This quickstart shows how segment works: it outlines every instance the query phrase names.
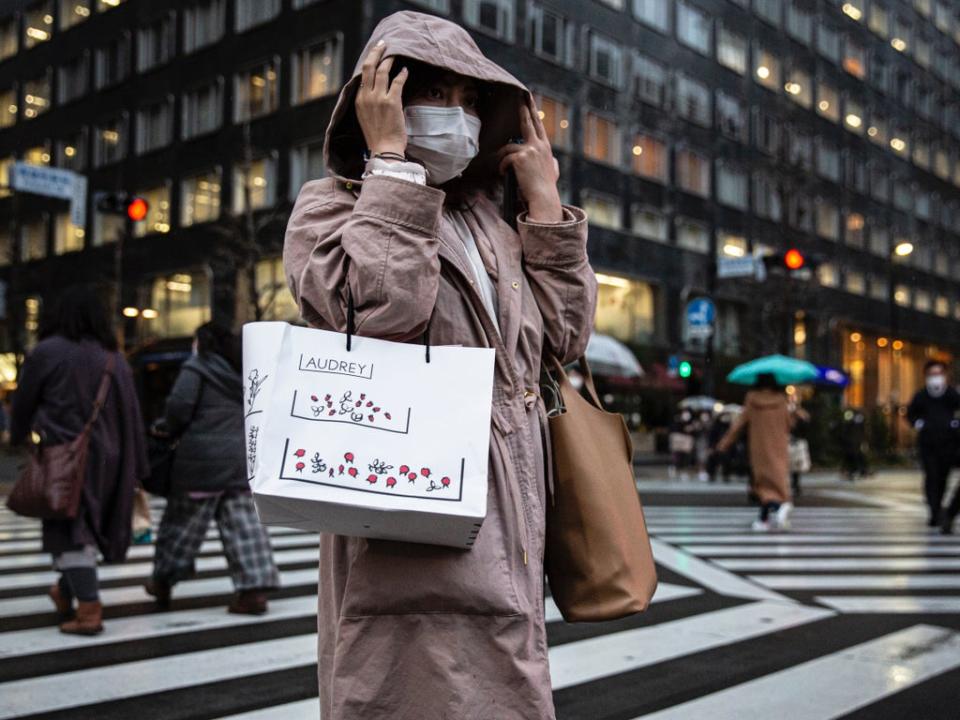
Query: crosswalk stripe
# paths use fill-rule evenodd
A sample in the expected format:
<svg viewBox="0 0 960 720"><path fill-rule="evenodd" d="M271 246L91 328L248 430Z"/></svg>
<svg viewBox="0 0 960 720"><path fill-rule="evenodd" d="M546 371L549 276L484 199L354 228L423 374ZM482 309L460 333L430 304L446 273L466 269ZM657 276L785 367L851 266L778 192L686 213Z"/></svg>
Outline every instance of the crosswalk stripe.
<svg viewBox="0 0 960 720"><path fill-rule="evenodd" d="M931 535L927 532L909 534L887 533L877 533L868 535L858 534L816 534L792 532L788 534L779 533L733 534L705 534L681 532L661 532L656 535L662 539L675 544L704 543L733 543L775 545L804 544L808 543L827 544L860 543L916 543L921 542L942 545L960 545L960 536Z"/></svg>
<svg viewBox="0 0 960 720"><path fill-rule="evenodd" d="M929 614L941 613L960 614L960 596L939 596L917 595L915 596L819 596L815 598L817 602L844 613L882 613Z"/></svg>
<svg viewBox="0 0 960 720"><path fill-rule="evenodd" d="M219 720L320 720L319 698L310 699L276 706L259 710L232 715L220 718Z"/></svg>
<svg viewBox="0 0 960 720"><path fill-rule="evenodd" d="M896 590L960 589L960 576L945 574L937 575L903 574L864 575L860 574L842 575L828 575L783 574L784 575L749 575L750 580L772 589L781 590L843 589L864 590L871 589Z"/></svg>
<svg viewBox="0 0 960 720"><path fill-rule="evenodd" d="M693 616L652 626L610 634L557 646L549 650L552 685L557 690L641 668L672 659L813 622L833 615L832 611L793 604L762 601Z"/></svg>
<svg viewBox="0 0 960 720"><path fill-rule="evenodd" d="M811 571L836 570L917 571L917 572L960 569L960 558L853 558L819 558L815 559L795 558L761 559L757 558L737 559L718 559L713 562L729 570L750 571Z"/></svg>
<svg viewBox="0 0 960 720"><path fill-rule="evenodd" d="M945 545L934 546L887 544L864 545L856 544L840 546L808 545L766 546L746 545L700 545L691 544L682 546L684 550L703 557L746 556L768 556L791 557L835 555L884 556L960 555L960 547Z"/></svg>
<svg viewBox="0 0 960 720"><path fill-rule="evenodd" d="M786 712L791 720L820 720L842 716L960 666L960 633L931 625L917 625L667 709L643 716L643 720L687 720L691 718L710 718L714 720L768 720L772 704Z"/></svg>

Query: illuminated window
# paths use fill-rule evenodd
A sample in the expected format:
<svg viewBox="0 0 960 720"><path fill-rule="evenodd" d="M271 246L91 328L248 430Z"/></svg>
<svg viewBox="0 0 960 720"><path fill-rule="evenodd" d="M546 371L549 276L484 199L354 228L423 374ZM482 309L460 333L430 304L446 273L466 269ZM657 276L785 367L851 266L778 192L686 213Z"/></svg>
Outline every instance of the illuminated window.
<svg viewBox="0 0 960 720"><path fill-rule="evenodd" d="M121 216L94 211L93 234L93 246L99 246L116 242L124 237L126 231L125 224L125 219Z"/></svg>
<svg viewBox="0 0 960 720"><path fill-rule="evenodd" d="M852 294L862 295L866 295L866 280L864 274L858 271L847 270L845 274L844 283L846 291Z"/></svg>
<svg viewBox="0 0 960 720"><path fill-rule="evenodd" d="M720 64L742 75L746 74L748 62L747 57L747 41L743 36L723 26L719 26L717 36L717 59Z"/></svg>
<svg viewBox="0 0 960 720"><path fill-rule="evenodd" d="M91 14L91 0L60 0L59 7L60 5L59 25L61 30L65 30L83 22L89 18Z"/></svg>
<svg viewBox="0 0 960 720"><path fill-rule="evenodd" d="M149 234L169 232L171 228L170 203L170 186L166 184L136 193L148 203L148 211L144 220L133 224L134 237L142 237Z"/></svg>
<svg viewBox="0 0 960 720"><path fill-rule="evenodd" d="M619 276L597 273L598 290L595 326L596 332L610 335L624 342L637 343L651 340L655 332L655 292L653 286L647 283Z"/></svg>
<svg viewBox="0 0 960 720"><path fill-rule="evenodd" d="M94 138L94 160L97 166L101 166L119 161L126 156L127 140L127 122L125 117L119 117L100 123L96 128Z"/></svg>
<svg viewBox="0 0 960 720"><path fill-rule="evenodd" d="M590 190L585 190L581 195L581 206L587 215L589 223L601 227L617 230L622 229L621 204L617 198Z"/></svg>
<svg viewBox="0 0 960 720"><path fill-rule="evenodd" d="M54 225L54 254L59 255L71 252L83 251L84 245L85 232L83 227L75 226L71 221L69 213L60 213L55 216Z"/></svg>
<svg viewBox="0 0 960 720"><path fill-rule="evenodd" d="M841 9L847 16L854 20L859 22L864 17L864 0L850 0L843 2Z"/></svg>
<svg viewBox="0 0 960 720"><path fill-rule="evenodd" d="M236 93L234 118L236 122L240 122L264 115L276 111L278 104L278 78L277 61L273 60L241 73L236 76Z"/></svg>
<svg viewBox="0 0 960 720"><path fill-rule="evenodd" d="M321 178L326 176L326 170L323 155L323 142L321 138L292 148L290 159L290 171L291 175L290 186L291 200L295 201L303 184L309 181Z"/></svg>
<svg viewBox="0 0 960 720"><path fill-rule="evenodd" d="M872 299L886 302L889 301L889 284L887 280L881 277L875 276L870 276L868 285L869 295Z"/></svg>
<svg viewBox="0 0 960 720"><path fill-rule="evenodd" d="M634 234L640 237L662 243L668 242L669 236L669 230L668 219L659 209L635 204L631 210L631 229Z"/></svg>
<svg viewBox="0 0 960 720"><path fill-rule="evenodd" d="M41 75L25 82L23 89L23 118L28 119L33 119L46 112L50 109L52 104L51 75L49 71Z"/></svg>
<svg viewBox="0 0 960 720"><path fill-rule="evenodd" d="M889 142L889 146L894 152L903 157L910 158L910 151L909 136L906 127L902 126L894 130Z"/></svg>
<svg viewBox="0 0 960 720"><path fill-rule="evenodd" d="M297 322L300 317L299 309L288 287L281 256L257 261L255 268L255 276L257 297L263 320Z"/></svg>
<svg viewBox="0 0 960 720"><path fill-rule="evenodd" d="M5 59L16 54L18 49L18 29L17 31L18 19L14 16L0 22L0 59Z"/></svg>
<svg viewBox="0 0 960 720"><path fill-rule="evenodd" d="M11 89L0 93L0 128L10 127L15 124L17 117L17 98L15 90Z"/></svg>
<svg viewBox="0 0 960 720"><path fill-rule="evenodd" d="M816 233L823 238L836 241L839 237L839 213L835 205L823 199L819 199L815 206L816 226Z"/></svg>
<svg viewBox="0 0 960 720"><path fill-rule="evenodd" d="M844 114L844 127L848 130L856 134L862 135L864 132L864 111L863 107L858 101L848 98L845 103Z"/></svg>
<svg viewBox="0 0 960 720"><path fill-rule="evenodd" d="M894 294L894 300L897 305L903 307L911 307L911 289L907 285L901 284L895 285Z"/></svg>
<svg viewBox="0 0 960 720"><path fill-rule="evenodd" d="M934 311L937 316L945 318L949 316L950 312L950 303L948 298L942 295L938 295L935 302Z"/></svg>
<svg viewBox="0 0 960 720"><path fill-rule="evenodd" d="M813 88L811 76L808 72L798 68L793 68L787 72L784 88L789 98L801 106L808 109L812 108L813 96Z"/></svg>
<svg viewBox="0 0 960 720"><path fill-rule="evenodd" d="M635 136L631 149L631 159L633 170L637 175L664 183L668 182L668 148L667 144L653 137L641 134Z"/></svg>
<svg viewBox="0 0 960 720"><path fill-rule="evenodd" d="M271 207L275 202L276 192L276 163L272 156L253 160L247 170L239 164L234 166L233 187L233 211L238 214L245 212L249 204L249 208L255 210Z"/></svg>
<svg viewBox="0 0 960 720"><path fill-rule="evenodd" d="M221 78L211 83L184 93L182 108L182 133L185 140L214 131L222 125L223 119L223 83Z"/></svg>
<svg viewBox="0 0 960 720"><path fill-rule="evenodd" d="M21 262L29 262L45 258L47 254L48 221L46 216L24 222L21 227Z"/></svg>
<svg viewBox="0 0 960 720"><path fill-rule="evenodd" d="M931 47L929 39L919 34L915 37L914 46L914 58L918 65L928 70L931 63Z"/></svg>
<svg viewBox="0 0 960 720"><path fill-rule="evenodd" d="M759 84L775 92L779 92L781 87L781 68L780 61L775 53L763 48L757 48L755 52L755 57L754 80Z"/></svg>
<svg viewBox="0 0 960 720"><path fill-rule="evenodd" d="M472 27L485 32L507 42L514 42L515 33L514 0L465 0L463 11L465 21Z"/></svg>
<svg viewBox="0 0 960 720"><path fill-rule="evenodd" d="M150 307L157 311L157 317L146 321L146 329L149 334L156 337L192 337L199 326L210 320L210 299L211 291L210 282L206 274L201 272L180 272L168 276L155 278L150 289Z"/></svg>
<svg viewBox="0 0 960 720"><path fill-rule="evenodd" d="M200 0L185 8L183 12L184 52L189 53L217 41L223 36L225 24L225 0Z"/></svg>
<svg viewBox="0 0 960 720"><path fill-rule="evenodd" d="M839 277L835 266L831 263L821 263L817 270L817 279L822 286L833 288L839 287Z"/></svg>
<svg viewBox="0 0 960 720"><path fill-rule="evenodd" d="M51 155L48 142L41 145L28 148L23 152L23 161L30 165L49 166L51 163Z"/></svg>
<svg viewBox="0 0 960 720"><path fill-rule="evenodd" d="M339 36L325 39L296 53L293 58L293 76L294 80L293 103L301 103L335 93L339 90L341 70L342 42Z"/></svg>
<svg viewBox="0 0 960 720"><path fill-rule="evenodd" d="M924 169L930 169L930 147L928 143L917 139L914 143L912 155L913 163Z"/></svg>
<svg viewBox="0 0 960 720"><path fill-rule="evenodd" d="M845 43L842 65L846 72L858 78L863 79L866 74L866 53L863 47L851 37L847 37Z"/></svg>
<svg viewBox="0 0 960 720"><path fill-rule="evenodd" d="M186 178L182 181L181 190L181 225L187 226L197 223L212 221L218 218L220 213L221 176L218 169L217 171Z"/></svg>
<svg viewBox="0 0 960 720"><path fill-rule="evenodd" d="M931 295L928 291L917 289L914 294L914 306L916 310L923 312L931 312L932 308L932 299Z"/></svg>
<svg viewBox="0 0 960 720"><path fill-rule="evenodd" d="M23 20L24 24L24 35L23 39L24 47L28 49L51 39L53 32L53 4L51 0L34 3L28 7L24 14Z"/></svg>
<svg viewBox="0 0 960 720"><path fill-rule="evenodd" d="M544 94L535 93L534 98L539 114L548 138L554 147L565 150L570 149L571 142L570 125L570 109L564 102Z"/></svg>
<svg viewBox="0 0 960 720"><path fill-rule="evenodd" d="M614 165L619 165L621 161L619 134L617 126L613 121L589 111L585 113L583 151L585 156L591 159Z"/></svg>
<svg viewBox="0 0 960 720"><path fill-rule="evenodd" d="M710 171L710 161L707 156L689 149L681 149L676 154L676 180L679 187L683 190L704 197L709 197L711 192Z"/></svg>
<svg viewBox="0 0 960 720"><path fill-rule="evenodd" d="M822 81L817 84L817 111L821 116L838 123L840 119L840 110L839 95L834 87Z"/></svg>
<svg viewBox="0 0 960 720"><path fill-rule="evenodd" d="M748 253L748 243L744 236L728 232L722 231L718 233L717 246L717 253L720 258L739 258L746 257Z"/></svg>
<svg viewBox="0 0 960 720"><path fill-rule="evenodd" d="M676 220L676 238L678 247L699 253L706 254L710 252L710 240L708 228L706 224L687 218L678 217Z"/></svg>
<svg viewBox="0 0 960 720"><path fill-rule="evenodd" d="M237 0L236 7L235 28L237 32L242 32L257 25L267 22L279 14L281 4L280 0Z"/></svg>
<svg viewBox="0 0 960 720"><path fill-rule="evenodd" d="M863 215L859 213L851 213L846 216L845 225L845 233L844 238L847 245L851 247L862 249L865 243L864 231L865 223Z"/></svg>
<svg viewBox="0 0 960 720"><path fill-rule="evenodd" d="M870 3L868 25L871 31L884 38L888 37L889 29L889 14L887 8L875 0Z"/></svg>
<svg viewBox="0 0 960 720"><path fill-rule="evenodd" d="M889 140L888 127L887 120L881 116L875 116L871 118L867 128L867 135L871 141L881 146L886 146Z"/></svg>
<svg viewBox="0 0 960 720"><path fill-rule="evenodd" d="M97 8L98 12L105 12L109 10L117 7L127 0L97 0Z"/></svg>

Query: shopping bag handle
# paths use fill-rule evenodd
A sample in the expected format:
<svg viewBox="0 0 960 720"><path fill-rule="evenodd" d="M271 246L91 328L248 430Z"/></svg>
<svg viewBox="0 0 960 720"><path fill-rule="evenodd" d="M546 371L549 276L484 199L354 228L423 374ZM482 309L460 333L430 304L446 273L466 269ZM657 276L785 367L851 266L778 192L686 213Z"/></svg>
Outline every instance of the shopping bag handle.
<svg viewBox="0 0 960 720"><path fill-rule="evenodd" d="M346 339L346 349L349 353L352 349L352 339L355 332L355 310L353 296L348 284L346 289L347 295ZM423 343L425 347L425 357L426 363L430 363L430 328L432 321L432 312L423 335Z"/></svg>

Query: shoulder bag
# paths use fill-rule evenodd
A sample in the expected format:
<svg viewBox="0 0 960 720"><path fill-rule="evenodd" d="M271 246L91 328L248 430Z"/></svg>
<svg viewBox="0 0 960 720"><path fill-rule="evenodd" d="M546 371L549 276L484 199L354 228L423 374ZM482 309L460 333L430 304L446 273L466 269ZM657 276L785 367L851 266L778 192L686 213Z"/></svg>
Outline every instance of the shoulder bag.
<svg viewBox="0 0 960 720"><path fill-rule="evenodd" d="M204 380L200 375L200 385L190 420L180 433L175 436L165 436L151 432L148 436L148 457L150 469L149 475L141 481L144 490L156 496L169 497L173 489L173 470L177 447L183 435L192 423L203 395Z"/></svg>

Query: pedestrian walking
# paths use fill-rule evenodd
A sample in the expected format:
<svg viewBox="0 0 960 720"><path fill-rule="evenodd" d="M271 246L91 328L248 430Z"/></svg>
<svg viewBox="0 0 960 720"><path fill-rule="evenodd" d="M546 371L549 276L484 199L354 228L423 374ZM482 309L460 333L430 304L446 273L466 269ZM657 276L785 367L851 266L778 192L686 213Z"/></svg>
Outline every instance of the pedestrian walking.
<svg viewBox="0 0 960 720"><path fill-rule="evenodd" d="M842 451L842 473L850 483L865 478L870 474L866 450L866 417L862 411L854 408L847 408L843 413L842 420L838 429Z"/></svg>
<svg viewBox="0 0 960 720"><path fill-rule="evenodd" d="M687 409L683 409L675 415L670 427L668 439L671 461L668 471L670 479L677 478L679 469L679 476L682 481L689 480L687 469L694 464L694 454L696 442L696 423L692 412Z"/></svg>
<svg viewBox="0 0 960 720"><path fill-rule="evenodd" d="M135 487L148 472L142 419L130 368L117 349L117 342L105 311L93 289L80 285L63 290L52 312L45 317L40 342L27 357L20 372L12 407L11 440L14 445L25 443L35 431L43 444L55 445L68 442L79 436L94 413L94 402L105 376L109 379L105 399L90 431L86 468L79 509L74 519L43 519L43 550L52 554L54 568L61 573L58 583L48 590L57 610L62 633L93 635L103 630L97 571L98 553L108 563L123 561L131 541L131 517Z"/></svg>
<svg viewBox="0 0 960 720"><path fill-rule="evenodd" d="M924 475L924 488L929 510L928 525L932 527L941 525L944 532L950 532L954 518L960 509L960 494L956 494L945 513L941 508L948 478L956 458L960 424L958 417L960 410L960 394L948 384L947 369L943 361L931 360L924 365L925 386L914 395L907 411L908 420L917 431L917 444Z"/></svg>
<svg viewBox="0 0 960 720"><path fill-rule="evenodd" d="M809 413L803 408L800 400L792 395L788 407L794 419L794 423L790 433L789 459L791 478L791 490L794 497L801 495L801 484L802 475L810 471L812 466L808 436L810 417Z"/></svg>
<svg viewBox="0 0 960 720"><path fill-rule="evenodd" d="M212 520L216 522L236 593L227 610L240 614L261 614L267 611L267 593L280 585L267 533L259 521L247 481L243 421L240 339L226 327L212 321L197 328L194 344L195 354L185 362L166 401L166 411L156 430L178 439L171 471L173 486L158 529L153 572L145 587L163 609L169 605L175 584L195 574L195 559Z"/></svg>
<svg viewBox="0 0 960 720"><path fill-rule="evenodd" d="M553 355L566 364L586 351L596 304L596 280L586 254L587 220L583 210L561 205L557 184L559 174L548 136L526 87L482 54L468 32L449 21L423 14L400 11L378 24L351 79L342 90L326 133L325 156L330 177L303 186L287 229L284 256L286 273L305 320L315 327L346 331L349 305L355 308L357 334L393 340L496 348L487 516L472 550L321 535L319 626L319 682L322 716L327 720L362 717L368 720L418 718L554 718L542 597L548 448L547 415L538 389L542 357ZM512 171L527 206L516 218L516 232L502 220L499 199L506 171Z"/></svg>
<svg viewBox="0 0 960 720"><path fill-rule="evenodd" d="M772 374L759 374L754 389L747 393L743 409L716 448L721 452L728 451L743 432L747 431L753 487L761 502L759 518L751 525L754 531L769 531L771 527L770 519L772 514L774 527L783 530L789 529L789 517L793 507L789 487L789 449L790 433L793 422L786 395Z"/></svg>

